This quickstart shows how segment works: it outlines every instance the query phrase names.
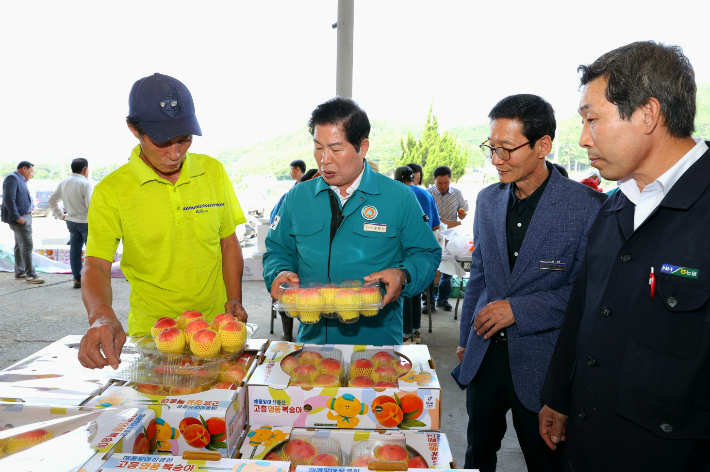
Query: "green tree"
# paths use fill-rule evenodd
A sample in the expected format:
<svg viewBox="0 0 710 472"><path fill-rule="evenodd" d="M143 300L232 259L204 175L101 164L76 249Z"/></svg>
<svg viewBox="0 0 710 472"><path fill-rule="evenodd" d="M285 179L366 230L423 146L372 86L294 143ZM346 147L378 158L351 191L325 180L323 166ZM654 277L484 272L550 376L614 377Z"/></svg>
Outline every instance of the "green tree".
<svg viewBox="0 0 710 472"><path fill-rule="evenodd" d="M437 167L446 165L452 169L452 181L456 182L465 172L469 160L468 149L459 145L457 137L447 131L442 136L438 129L438 119L433 114L433 102L429 110L427 121L420 140L416 140L410 131L405 142L402 138L400 142L402 154L396 165L401 166L416 162L423 167L422 184L429 187L434 181L433 172Z"/></svg>

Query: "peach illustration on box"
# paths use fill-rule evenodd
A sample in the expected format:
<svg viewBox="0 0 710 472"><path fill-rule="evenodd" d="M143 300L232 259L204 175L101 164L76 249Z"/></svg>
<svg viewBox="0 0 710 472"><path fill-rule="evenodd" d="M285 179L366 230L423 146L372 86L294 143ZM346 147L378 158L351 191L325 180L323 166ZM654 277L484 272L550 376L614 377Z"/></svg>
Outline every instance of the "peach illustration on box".
<svg viewBox="0 0 710 472"><path fill-rule="evenodd" d="M393 397L382 395L375 398L371 405L372 410L378 423L385 427L392 428L396 427L400 429L407 430L413 427L426 427L426 424L417 420L423 413L424 409L424 404L421 398L415 393L407 393L400 397L395 392Z"/></svg>
<svg viewBox="0 0 710 472"><path fill-rule="evenodd" d="M143 427L143 432L137 435L132 451L132 452L138 454L145 454L154 453L157 449L157 423L156 419L152 419L147 428Z"/></svg>
<svg viewBox="0 0 710 472"><path fill-rule="evenodd" d="M403 381L409 383L415 383L419 386L427 386L438 379L430 372L423 369L419 371L413 370L404 376L399 379Z"/></svg>
<svg viewBox="0 0 710 472"><path fill-rule="evenodd" d="M120 392L112 393L108 395L101 397L97 398L97 407L102 408L107 408L122 405L127 403L132 400L133 396L122 391Z"/></svg>
<svg viewBox="0 0 710 472"><path fill-rule="evenodd" d="M197 449L206 449L212 451L217 451L220 449L226 449L227 445L224 441L226 438L226 425L224 419L220 417L211 417L206 420L200 415L199 418L193 417L186 417L178 424L178 438L181 434L186 443L190 446Z"/></svg>
<svg viewBox="0 0 710 472"><path fill-rule="evenodd" d="M345 394L340 397L328 399L327 405L330 410L327 414L327 418L331 420L336 420L338 428L355 428L359 423L358 415L365 415L368 411L368 406L360 401L351 394Z"/></svg>

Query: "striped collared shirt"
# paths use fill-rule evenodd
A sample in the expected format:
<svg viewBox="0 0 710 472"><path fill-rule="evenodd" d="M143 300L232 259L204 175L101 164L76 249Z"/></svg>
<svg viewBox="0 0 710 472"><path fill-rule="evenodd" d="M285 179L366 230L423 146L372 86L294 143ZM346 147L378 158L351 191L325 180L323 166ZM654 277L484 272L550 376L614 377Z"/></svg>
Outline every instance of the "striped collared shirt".
<svg viewBox="0 0 710 472"><path fill-rule="evenodd" d="M463 197L461 191L450 186L446 194L440 193L436 186L432 186L426 189L434 198L440 218L453 221L457 221L458 217L458 210L461 209L468 211L468 202Z"/></svg>

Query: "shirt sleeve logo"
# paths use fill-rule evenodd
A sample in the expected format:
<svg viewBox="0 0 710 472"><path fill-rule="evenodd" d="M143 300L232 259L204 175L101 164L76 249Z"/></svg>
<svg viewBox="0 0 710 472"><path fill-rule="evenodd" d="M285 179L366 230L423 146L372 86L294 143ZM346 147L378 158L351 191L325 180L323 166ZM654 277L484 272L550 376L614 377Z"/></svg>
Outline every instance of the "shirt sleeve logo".
<svg viewBox="0 0 710 472"><path fill-rule="evenodd" d="M374 220L378 215L378 210L373 206L366 206L362 209L361 213L362 217L367 220Z"/></svg>

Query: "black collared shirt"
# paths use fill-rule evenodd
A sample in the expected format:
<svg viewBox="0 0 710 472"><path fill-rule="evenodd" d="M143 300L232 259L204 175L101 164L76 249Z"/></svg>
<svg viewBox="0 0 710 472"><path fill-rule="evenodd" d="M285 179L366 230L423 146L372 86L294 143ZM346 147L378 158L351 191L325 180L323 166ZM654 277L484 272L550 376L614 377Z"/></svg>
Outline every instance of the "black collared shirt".
<svg viewBox="0 0 710 472"><path fill-rule="evenodd" d="M511 273L516 262L526 234L534 213L551 175L551 164L546 162L549 174L543 183L530 195L525 198L520 199L515 195L517 187L515 183L511 184L510 189L510 194L506 222L506 228L507 248Z"/></svg>

